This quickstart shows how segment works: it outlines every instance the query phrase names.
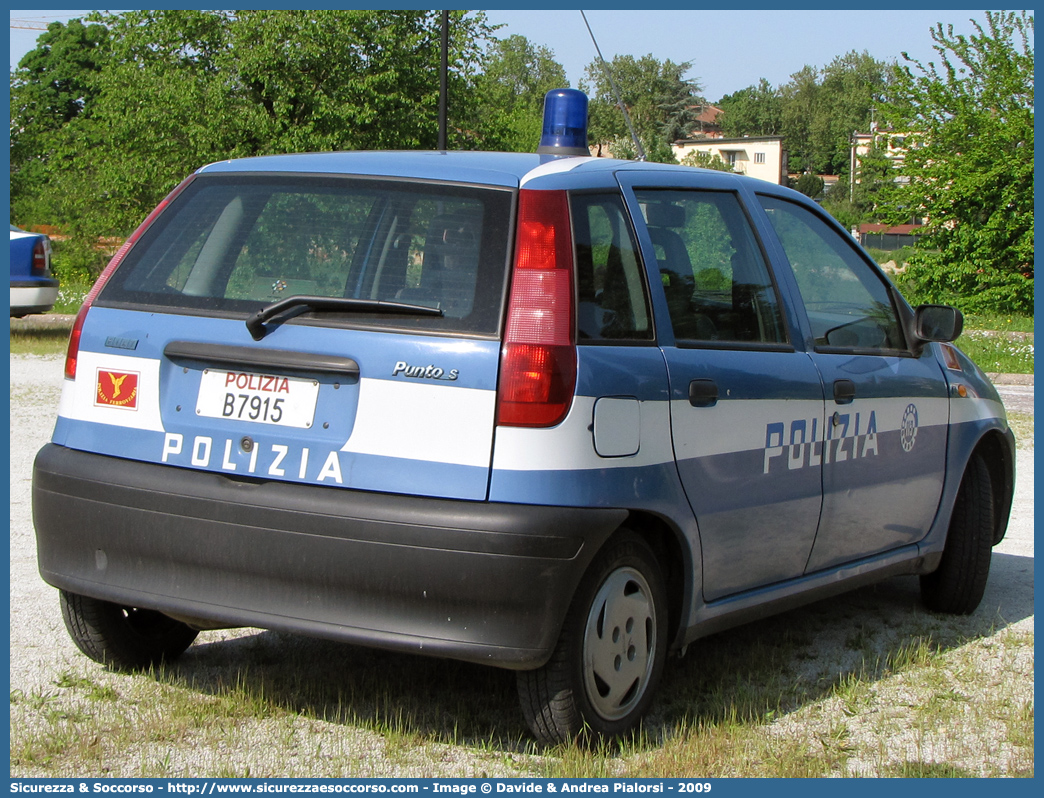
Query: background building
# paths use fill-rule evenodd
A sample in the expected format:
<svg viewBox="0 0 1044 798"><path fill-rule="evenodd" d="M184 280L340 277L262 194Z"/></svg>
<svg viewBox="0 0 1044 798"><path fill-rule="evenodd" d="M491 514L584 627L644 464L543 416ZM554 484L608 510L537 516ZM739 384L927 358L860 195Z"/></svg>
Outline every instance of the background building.
<svg viewBox="0 0 1044 798"><path fill-rule="evenodd" d="M671 148L679 162L692 152L705 152L712 157L717 156L737 173L744 174L779 185L785 185L787 173L787 153L784 149L782 136L764 136L760 137L726 138L703 138L678 141Z"/></svg>

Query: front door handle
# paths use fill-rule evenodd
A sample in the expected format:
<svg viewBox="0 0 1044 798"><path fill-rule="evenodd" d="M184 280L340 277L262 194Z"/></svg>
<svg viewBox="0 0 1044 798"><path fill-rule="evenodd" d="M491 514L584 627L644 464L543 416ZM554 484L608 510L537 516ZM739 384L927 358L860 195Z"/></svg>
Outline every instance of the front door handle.
<svg viewBox="0 0 1044 798"><path fill-rule="evenodd" d="M690 381L688 394L689 404L695 407L712 407L717 403L718 397L718 388L714 380L708 379L695 379Z"/></svg>
<svg viewBox="0 0 1044 798"><path fill-rule="evenodd" d="M833 384L833 389L834 401L838 404L849 404L854 400L856 392L856 387L854 381L847 379L837 379Z"/></svg>

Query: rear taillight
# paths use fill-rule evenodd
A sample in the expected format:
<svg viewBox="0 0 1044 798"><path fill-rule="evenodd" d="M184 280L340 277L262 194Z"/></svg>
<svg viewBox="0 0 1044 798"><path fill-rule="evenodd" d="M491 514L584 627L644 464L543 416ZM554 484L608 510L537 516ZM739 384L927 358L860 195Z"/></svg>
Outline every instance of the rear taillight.
<svg viewBox="0 0 1044 798"><path fill-rule="evenodd" d="M574 335L573 286L573 253L567 193L563 191L540 191L523 189L519 193L516 251L504 340L501 356L497 408L497 423L506 426L547 427L560 423L570 408L576 381L576 353Z"/></svg>
<svg viewBox="0 0 1044 798"><path fill-rule="evenodd" d="M88 311L96 298L130 249L155 219L178 194L195 178L191 175L164 198L123 244L111 259L86 296L75 318L68 345L65 366L65 379L75 379L82 328Z"/></svg>
<svg viewBox="0 0 1044 798"><path fill-rule="evenodd" d="M43 238L38 238L34 246L32 259L31 274L36 277L42 277L47 275L49 271L49 249L48 240Z"/></svg>

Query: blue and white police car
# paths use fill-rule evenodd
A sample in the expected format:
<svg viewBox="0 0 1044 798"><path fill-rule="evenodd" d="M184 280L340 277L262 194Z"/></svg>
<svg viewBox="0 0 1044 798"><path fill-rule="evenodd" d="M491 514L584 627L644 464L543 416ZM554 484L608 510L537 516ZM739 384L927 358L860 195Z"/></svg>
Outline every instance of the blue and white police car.
<svg viewBox="0 0 1044 798"><path fill-rule="evenodd" d="M86 299L72 331L56 428L34 463L33 496L41 575L57 589L69 633L85 655L116 669L143 667L182 654L201 629L250 625L514 669L524 715L540 741L611 737L633 729L651 702L666 655L721 629L891 576L920 573L924 602L937 612L970 613L982 598L993 546L1004 536L1014 488L1014 442L1001 401L986 376L952 342L961 331L961 314L943 305L911 308L845 230L800 194L762 181L698 169L588 157L585 97L567 89L552 94L539 153L353 152L260 157L205 165L175 189L121 247Z"/></svg>

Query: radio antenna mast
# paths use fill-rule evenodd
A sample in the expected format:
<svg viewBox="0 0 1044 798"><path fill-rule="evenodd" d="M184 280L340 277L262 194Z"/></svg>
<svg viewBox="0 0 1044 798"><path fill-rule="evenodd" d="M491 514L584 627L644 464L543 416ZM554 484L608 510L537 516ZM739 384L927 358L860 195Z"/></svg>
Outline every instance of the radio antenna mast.
<svg viewBox="0 0 1044 798"><path fill-rule="evenodd" d="M637 156L636 160L641 162L646 160L646 154L639 138L636 133L629 115L622 99L621 94L607 63L603 57L590 25L583 10L580 10L581 14L595 47L598 59L609 81L617 101L617 105L622 113L636 149Z"/></svg>

